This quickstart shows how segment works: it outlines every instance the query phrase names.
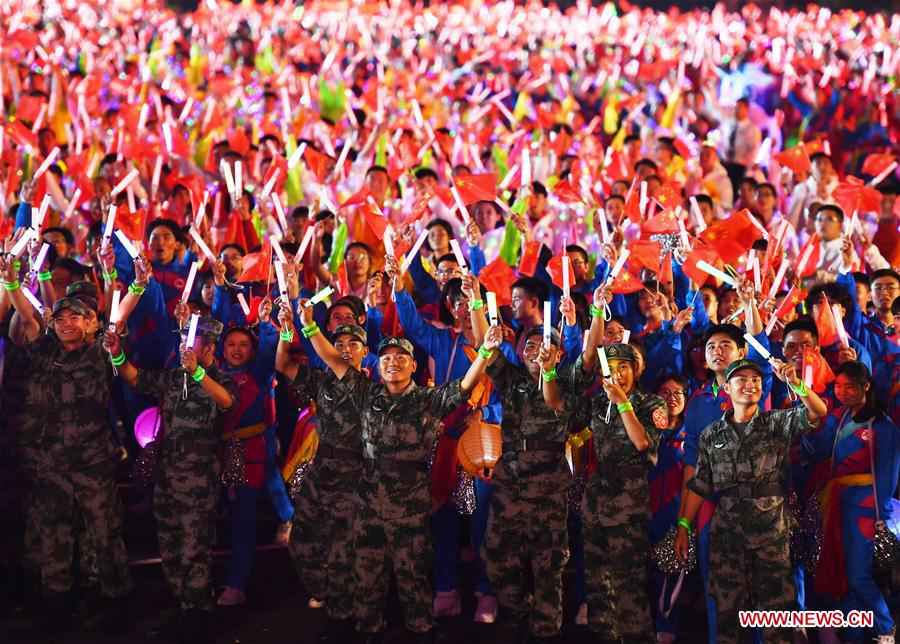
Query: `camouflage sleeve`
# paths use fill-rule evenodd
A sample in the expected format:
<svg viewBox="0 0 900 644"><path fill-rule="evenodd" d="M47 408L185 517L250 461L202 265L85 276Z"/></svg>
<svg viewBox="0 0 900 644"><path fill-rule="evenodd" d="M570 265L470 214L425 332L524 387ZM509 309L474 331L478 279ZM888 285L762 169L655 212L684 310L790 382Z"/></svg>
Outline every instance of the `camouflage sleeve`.
<svg viewBox="0 0 900 644"><path fill-rule="evenodd" d="M161 400L165 397L167 391L170 378L170 370L160 369L139 369L135 387L136 391Z"/></svg>
<svg viewBox="0 0 900 644"><path fill-rule="evenodd" d="M583 356L579 355L574 363L558 368L558 372L559 376L558 381L566 393L572 395L577 395L586 388L593 382L595 374L586 372L583 363Z"/></svg>
<svg viewBox="0 0 900 644"><path fill-rule="evenodd" d="M304 406L316 398L318 391L324 380L322 371L311 367L306 364L301 364L298 368L295 378L287 384L292 397L294 397L300 406Z"/></svg>
<svg viewBox="0 0 900 644"><path fill-rule="evenodd" d="M701 435L696 472L693 478L688 481L687 488L704 498L711 498L714 492L712 471L707 443L708 434Z"/></svg>
<svg viewBox="0 0 900 644"><path fill-rule="evenodd" d="M503 391L509 379L510 364L505 357L502 352L496 352L496 357L493 362L489 365L486 371L494 386L499 391Z"/></svg>
<svg viewBox="0 0 900 644"><path fill-rule="evenodd" d="M769 421L772 425L774 432L788 439L792 439L800 434L805 433L817 427L809 422L808 414L806 409L802 404L796 407L785 410L776 410L769 412Z"/></svg>
<svg viewBox="0 0 900 644"><path fill-rule="evenodd" d="M467 400L468 396L462 392L460 387L462 379L455 379L442 385L432 388L429 393L429 406L432 413L436 416L441 418L445 416Z"/></svg>
<svg viewBox="0 0 900 644"><path fill-rule="evenodd" d="M342 389L349 396L356 408L362 410L366 408L366 401L370 392L376 385L362 372L354 368L349 368L342 379L335 379L336 385Z"/></svg>
<svg viewBox="0 0 900 644"><path fill-rule="evenodd" d="M636 410L638 418L642 424L647 434L650 441L650 446L647 451L647 456L654 459L658 451L661 436L660 432L666 428L668 424L668 409L665 402L661 397L654 395L646 395L641 400Z"/></svg>
<svg viewBox="0 0 900 644"><path fill-rule="evenodd" d="M233 409L238 407L238 387L232 378L219 370L215 375L214 381L228 391L232 398L232 403L229 408L217 407L220 412L226 411L228 409Z"/></svg>

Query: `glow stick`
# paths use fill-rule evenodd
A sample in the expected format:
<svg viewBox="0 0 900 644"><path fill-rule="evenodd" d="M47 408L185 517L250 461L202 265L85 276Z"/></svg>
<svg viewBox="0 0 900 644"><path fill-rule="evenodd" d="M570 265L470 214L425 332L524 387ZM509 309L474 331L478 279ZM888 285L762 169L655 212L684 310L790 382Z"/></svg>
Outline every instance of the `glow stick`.
<svg viewBox="0 0 900 644"><path fill-rule="evenodd" d="M278 177L280 173L280 168L276 167L272 175L269 179L264 186L262 191L260 195L260 201L264 201L269 195L273 189Z"/></svg>
<svg viewBox="0 0 900 644"><path fill-rule="evenodd" d="M149 112L149 105L145 103L141 106L139 114L139 118L137 124L136 130L138 133L143 130L147 120Z"/></svg>
<svg viewBox="0 0 900 644"><path fill-rule="evenodd" d="M280 224L285 232L286 232L288 228L285 214L281 203L279 198L277 194L274 193L270 196L273 204Z"/></svg>
<svg viewBox="0 0 900 644"><path fill-rule="evenodd" d="M10 251L10 254L16 258L20 257L22 253L25 249L31 238L35 234L33 229L28 228L23 235L13 247Z"/></svg>
<svg viewBox="0 0 900 644"><path fill-rule="evenodd" d="M302 157L306 149L306 143L302 143L299 147L296 148L294 152L290 157L287 164L289 170L296 166Z"/></svg>
<svg viewBox="0 0 900 644"><path fill-rule="evenodd" d="M519 164L513 164L508 170L506 174L501 182L498 186L498 190L502 191L507 189L519 168Z"/></svg>
<svg viewBox="0 0 900 644"><path fill-rule="evenodd" d="M199 314L193 313L190 320L188 333L186 341L186 346L188 350L192 350L193 348L200 316Z"/></svg>
<svg viewBox="0 0 900 644"><path fill-rule="evenodd" d="M314 226L308 225L296 257L301 261L314 236L315 232Z"/></svg>
<svg viewBox="0 0 900 644"><path fill-rule="evenodd" d="M400 266L400 270L401 274L406 272L407 269L412 260L417 254L427 238L428 233L428 229L423 229L413 246L403 259Z"/></svg>
<svg viewBox="0 0 900 644"><path fill-rule="evenodd" d="M242 162L239 160L235 162L234 173L234 192L236 196L240 197L243 192L243 183Z"/></svg>
<svg viewBox="0 0 900 644"><path fill-rule="evenodd" d="M611 373L604 347L598 347L597 349L601 367L601 372L604 377L610 377Z"/></svg>
<svg viewBox="0 0 900 644"><path fill-rule="evenodd" d="M111 192L111 196L115 197L129 186L139 175L138 169L132 169L127 176L118 183Z"/></svg>
<svg viewBox="0 0 900 644"><path fill-rule="evenodd" d="M764 239L768 240L769 235L768 232L756 218L754 215L751 214L747 217L757 230L759 230L763 238Z"/></svg>
<svg viewBox="0 0 900 644"><path fill-rule="evenodd" d="M898 162L894 161L883 171L877 176L870 181L870 186L875 186L882 182L882 181L894 171L898 164Z"/></svg>
<svg viewBox="0 0 900 644"><path fill-rule="evenodd" d="M126 188L127 196L127 202L130 214L136 213L136 205L134 192L130 185Z"/></svg>
<svg viewBox="0 0 900 644"><path fill-rule="evenodd" d="M687 249L691 249L690 239L685 226L683 219L679 217L678 222L680 239L683 246Z"/></svg>
<svg viewBox="0 0 900 644"><path fill-rule="evenodd" d="M640 185L639 208L642 217L645 213L648 199L648 186L646 181L641 181Z"/></svg>
<svg viewBox="0 0 900 644"><path fill-rule="evenodd" d="M785 276L789 266L788 261L783 261L769 291L768 299L773 299L776 295Z"/></svg>
<svg viewBox="0 0 900 644"><path fill-rule="evenodd" d="M531 189L531 164L530 153L527 146L522 149L522 156L520 176L520 183L521 187Z"/></svg>
<svg viewBox="0 0 900 644"><path fill-rule="evenodd" d="M21 288L22 292L31 305L35 308L39 315L43 316L43 306L39 300L35 296L30 289L26 288ZM117 290L114 294L118 294Z"/></svg>
<svg viewBox="0 0 900 644"><path fill-rule="evenodd" d="M702 213L699 208L698 203L695 196L690 197L691 211L695 219L698 234L703 232L707 227L704 220Z"/></svg>
<svg viewBox="0 0 900 644"><path fill-rule="evenodd" d="M115 231L115 235L126 251L133 260L139 256L139 252L124 232L120 229Z"/></svg>
<svg viewBox="0 0 900 644"><path fill-rule="evenodd" d="M271 245L279 261L283 263L287 263L287 260L282 248L278 240L272 237L271 241Z"/></svg>
<svg viewBox="0 0 900 644"><path fill-rule="evenodd" d="M348 136L343 145L334 170L336 176L343 176L343 172L346 160L348 156L353 136Z"/></svg>
<svg viewBox="0 0 900 644"><path fill-rule="evenodd" d="M244 295L242 292L238 292L237 297L239 303L243 311L245 316L249 316L250 312L250 308Z"/></svg>
<svg viewBox="0 0 900 644"><path fill-rule="evenodd" d="M394 257L395 255L392 236L393 236L393 229L390 224L386 227L383 238L383 243L385 248L385 252L386 256Z"/></svg>
<svg viewBox="0 0 900 644"><path fill-rule="evenodd" d="M457 186L451 186L451 190L454 200L459 211L461 216L467 225L469 223L470 219L468 212L464 203L456 187Z"/></svg>
<svg viewBox="0 0 900 644"><path fill-rule="evenodd" d="M760 261L758 256L754 254L752 262L753 275L754 279L754 286L757 293L761 291Z"/></svg>
<svg viewBox="0 0 900 644"><path fill-rule="evenodd" d="M162 131L164 139L165 146L168 154L171 155L173 151L172 143L172 135L170 127L168 122L163 122L162 127Z"/></svg>
<svg viewBox="0 0 900 644"><path fill-rule="evenodd" d="M467 264L458 241L455 239L451 239L450 243L452 251L459 265L462 270L467 270Z"/></svg>
<svg viewBox="0 0 900 644"><path fill-rule="evenodd" d="M104 243L108 242L112 234L116 216L116 211L117 209L115 205L110 205L107 218L104 229L103 236Z"/></svg>
<svg viewBox="0 0 900 644"><path fill-rule="evenodd" d="M567 255L563 255L562 260L563 282L563 288L562 288L564 297L570 297L570 279L569 274L570 266L570 259Z"/></svg>
<svg viewBox="0 0 900 644"><path fill-rule="evenodd" d="M332 287L328 286L317 293L311 298L307 302L305 306L308 308L323 301L332 295L334 291Z"/></svg>
<svg viewBox="0 0 900 644"><path fill-rule="evenodd" d="M486 293L486 302L488 310L489 321L491 326L495 326L498 324L499 320L498 310L496 297L496 293L490 291Z"/></svg>
<svg viewBox="0 0 900 644"><path fill-rule="evenodd" d="M161 155L158 155L156 159L151 185L151 193L150 195L151 199L155 199L158 189L160 181L162 165L163 160Z"/></svg>
<svg viewBox="0 0 900 644"><path fill-rule="evenodd" d="M34 261L33 265L33 269L39 272L41 266L46 258L50 248L49 244L45 242L42 245L37 256Z"/></svg>
<svg viewBox="0 0 900 644"><path fill-rule="evenodd" d="M609 276L609 282L615 279L621 271L625 264L630 254L630 250L626 248L621 253Z"/></svg>
<svg viewBox="0 0 900 644"><path fill-rule="evenodd" d="M849 338L844 326L839 305L835 303L830 306L833 314L842 346L845 348L849 348Z"/></svg>
<svg viewBox="0 0 900 644"><path fill-rule="evenodd" d="M551 301L545 301L543 305L543 341L544 347L549 348L551 339Z"/></svg>
<svg viewBox="0 0 900 644"><path fill-rule="evenodd" d="M201 251L209 260L211 264L215 264L216 260L215 256L197 231L193 228L191 228L189 233Z"/></svg>
<svg viewBox="0 0 900 644"><path fill-rule="evenodd" d="M181 298L181 303L187 303L189 297L191 293L198 269L199 263L195 261L191 263L191 265Z"/></svg>
<svg viewBox="0 0 900 644"><path fill-rule="evenodd" d="M223 160L220 165L220 170L226 183L226 187L228 194L233 196L235 193L235 189L234 178L232 174L231 168L228 163Z"/></svg>
<svg viewBox="0 0 900 644"><path fill-rule="evenodd" d="M736 282L731 276L727 274L703 260L699 260L696 265L700 269L723 282L728 284L736 288Z"/></svg>
<svg viewBox="0 0 900 644"><path fill-rule="evenodd" d="M768 361L772 358L771 354L768 349L761 344L754 336L749 333L745 333L744 338L749 345L755 349L758 354Z"/></svg>
<svg viewBox="0 0 900 644"><path fill-rule="evenodd" d="M600 215L600 224L601 238L604 245L610 243L610 233L608 229L608 220L606 216L604 208L599 208L598 211Z"/></svg>
<svg viewBox="0 0 900 644"><path fill-rule="evenodd" d="M773 314L770 318L765 328L765 332L768 336L771 333L778 321L778 317Z"/></svg>
<svg viewBox="0 0 900 644"><path fill-rule="evenodd" d="M121 317L120 305L121 301L121 291L117 289L113 291L110 309L110 325L115 326L120 321Z"/></svg>
<svg viewBox="0 0 900 644"><path fill-rule="evenodd" d="M198 208L194 221L194 226L198 230L205 216L205 211L206 205L208 201L209 195L207 191L204 191L203 198Z"/></svg>
<svg viewBox="0 0 900 644"><path fill-rule="evenodd" d="M186 101L182 111L178 117L178 121L182 122L188 117L193 106L194 101L193 97L188 97L187 101Z"/></svg>
<svg viewBox="0 0 900 644"><path fill-rule="evenodd" d="M58 147L54 147L42 163L35 172L32 181L36 180L45 173L54 162L59 155L60 151Z"/></svg>
<svg viewBox="0 0 900 644"><path fill-rule="evenodd" d="M626 328L623 332L622 343L624 344L628 344L630 339L631 331L627 329Z"/></svg>
<svg viewBox="0 0 900 644"><path fill-rule="evenodd" d="M813 386L813 366L808 364L804 366L804 382L807 387L810 388Z"/></svg>
<svg viewBox="0 0 900 644"><path fill-rule="evenodd" d="M286 279L282 262L276 261L274 265L278 284L280 293L283 297L287 297L288 292Z"/></svg>
<svg viewBox="0 0 900 644"><path fill-rule="evenodd" d="M807 246L805 251L798 264L797 271L797 276L802 276L805 270L806 266L810 259L813 251L815 248L815 244L811 243Z"/></svg>
<svg viewBox="0 0 900 644"><path fill-rule="evenodd" d="M45 195L37 212L32 218L32 223L31 227L38 233L42 224L51 201L50 195Z"/></svg>
<svg viewBox="0 0 900 644"><path fill-rule="evenodd" d="M77 187L69 202L63 218L65 220L69 219L73 213L78 204L78 201L81 195L81 189Z"/></svg>

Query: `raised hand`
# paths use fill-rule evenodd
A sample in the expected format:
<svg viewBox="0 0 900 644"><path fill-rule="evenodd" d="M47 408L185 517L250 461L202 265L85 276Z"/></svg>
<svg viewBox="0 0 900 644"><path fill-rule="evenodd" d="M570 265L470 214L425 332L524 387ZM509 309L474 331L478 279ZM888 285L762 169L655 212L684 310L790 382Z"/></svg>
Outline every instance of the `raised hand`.
<svg viewBox="0 0 900 644"><path fill-rule="evenodd" d="M289 302L285 301L280 301L278 307L278 320L280 328L287 330L293 330L294 322L293 313Z"/></svg>
<svg viewBox="0 0 900 644"><path fill-rule="evenodd" d="M574 326L577 322L576 308L573 300L569 297L563 296L560 301L560 311L564 319L567 326Z"/></svg>
<svg viewBox="0 0 900 644"><path fill-rule="evenodd" d="M693 307L688 307L676 313L673 324L673 332L680 334L689 323L692 320L694 309Z"/></svg>
<svg viewBox="0 0 900 644"><path fill-rule="evenodd" d="M787 384L795 387L800 385L801 381L792 363L789 363L773 358L770 361L774 373L778 379Z"/></svg>
<svg viewBox="0 0 900 644"><path fill-rule="evenodd" d="M559 360L559 356L558 349L554 345L546 346L542 344L539 350L537 361L544 373L548 372L555 368Z"/></svg>
<svg viewBox="0 0 900 644"><path fill-rule="evenodd" d="M181 365L188 374L193 374L196 370L198 365L198 361L196 353L192 348L188 349L186 345L182 345L181 358Z"/></svg>
<svg viewBox="0 0 900 644"><path fill-rule="evenodd" d="M611 377L602 378L602 386L610 401L615 404L625 403L628 399L626 394L619 384Z"/></svg>
<svg viewBox="0 0 900 644"><path fill-rule="evenodd" d="M186 303L179 300L174 307L174 316L180 328L187 326L191 313L190 306Z"/></svg>
<svg viewBox="0 0 900 644"><path fill-rule="evenodd" d="M140 255L135 258L133 263L135 274L134 282L140 285L146 285L152 276L152 266L144 256Z"/></svg>
<svg viewBox="0 0 900 644"><path fill-rule="evenodd" d="M493 351L500 347L500 346L504 340L502 328L498 326L494 326L489 328L485 337L483 345L486 349Z"/></svg>
<svg viewBox="0 0 900 644"><path fill-rule="evenodd" d="M214 282L216 286L224 286L225 282L226 268L224 263L220 260L214 263L212 267L212 271Z"/></svg>
<svg viewBox="0 0 900 644"><path fill-rule="evenodd" d="M476 247L480 245L482 235L480 229L473 218L466 227L466 240L470 247Z"/></svg>
<svg viewBox="0 0 900 644"><path fill-rule="evenodd" d="M104 333L103 340L103 348L113 356L118 356L121 352L121 341L119 335L113 331L108 330Z"/></svg>
<svg viewBox="0 0 900 644"><path fill-rule="evenodd" d="M260 302L258 309L258 318L261 323L266 323L270 321L273 305L271 298L267 297Z"/></svg>
<svg viewBox="0 0 900 644"><path fill-rule="evenodd" d="M476 276L470 272L467 272L462 275L462 284L461 289L463 294L468 298L470 302L477 299L480 299L480 284Z"/></svg>
<svg viewBox="0 0 900 644"><path fill-rule="evenodd" d="M304 299L299 302L299 309L301 320L304 326L308 326L314 322L313 311L313 306L307 306L308 300Z"/></svg>

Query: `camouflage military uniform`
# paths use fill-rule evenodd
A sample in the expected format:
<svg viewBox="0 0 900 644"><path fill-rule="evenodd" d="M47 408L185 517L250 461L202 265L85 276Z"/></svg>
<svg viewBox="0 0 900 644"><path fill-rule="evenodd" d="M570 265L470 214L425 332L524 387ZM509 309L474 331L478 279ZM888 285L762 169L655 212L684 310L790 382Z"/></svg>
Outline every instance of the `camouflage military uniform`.
<svg viewBox="0 0 900 644"><path fill-rule="evenodd" d="M353 618L352 537L352 521L358 503L357 488L363 469L360 415L346 389L340 387L333 373L301 366L289 389L302 407L315 400L319 441L318 452L296 499L289 550L297 572L311 596L325 601L329 619L344 620Z"/></svg>
<svg viewBox="0 0 900 644"><path fill-rule="evenodd" d="M364 470L359 486L359 502L353 522L354 562L354 610L358 629L363 632L378 632L384 627L383 614L392 566L396 576L399 595L404 608L406 628L414 632L427 632L432 624L431 557L428 523L431 504L428 464L441 418L464 401L458 379L435 388L419 387L413 382L401 396L390 396L383 384L373 382L360 372L350 368L341 381L341 386L361 412Z"/></svg>
<svg viewBox="0 0 900 644"><path fill-rule="evenodd" d="M221 411L208 393L188 375L187 380L187 399L183 399L184 368L167 370L139 370L136 390L159 399L161 405L163 438L160 447L157 482L154 493L154 511L163 570L170 587L183 610L212 608L211 561L211 545L215 506L217 499L219 466L216 452L219 442L219 431L216 423ZM234 383L214 364L206 368L207 376L236 396Z"/></svg>
<svg viewBox="0 0 900 644"><path fill-rule="evenodd" d="M569 558L567 531L567 491L572 479L564 457L567 434L566 413L558 414L544 404L540 382L536 382L525 368L512 365L498 351L498 356L487 372L501 396L504 410L502 426L503 450L493 476L494 485L483 555L488 575L501 608L518 622L528 618L530 604L530 632L539 637L550 637L559 633L562 623L562 572ZM534 582L534 595L530 602L525 595L527 566L531 569Z"/></svg>
<svg viewBox="0 0 900 644"><path fill-rule="evenodd" d="M27 367L21 418L23 422L19 443L26 453L27 467L34 479L26 537L33 545L40 545L40 564L43 588L51 593L69 592L72 584L71 574L75 536L75 517L80 514L85 532L84 537L98 554L96 563L101 592L111 598L125 596L132 586L122 534L121 506L115 482L115 465L109 427L111 368L108 355L97 341L74 351L66 352L55 337L48 335L23 348L23 358ZM32 530L36 525L38 532L36 541Z"/></svg>
<svg viewBox="0 0 900 644"><path fill-rule="evenodd" d="M717 606L718 641L727 643L737 642L739 633L738 610L791 610L794 598L789 551L789 513L784 502L783 479L788 463L788 451L792 440L802 432L811 430L805 406L793 409L757 413L744 427L735 425L731 409L722 418L706 428L700 438L698 466L695 476L688 484L690 489L707 498L718 497L718 506L711 523L710 589ZM773 629L765 634L764 641L793 641L790 629Z"/></svg>
<svg viewBox="0 0 900 644"><path fill-rule="evenodd" d="M597 472L587 481L582 507L584 526L585 567L587 572L587 603L590 629L609 639L621 638L626 642L655 642L648 594L647 564L649 553L647 530L650 507L647 473L656 454L659 440L658 429L666 424L665 402L661 398L634 390L629 399L650 440L650 447L641 453L636 449L627 435L624 424L615 404L611 406L609 423L604 422L609 400L603 389L595 385L596 373L585 373L580 357L573 366L560 374L560 380L571 395L578 396L583 403L589 405L594 448L597 460ZM583 396L590 390L594 395Z"/></svg>

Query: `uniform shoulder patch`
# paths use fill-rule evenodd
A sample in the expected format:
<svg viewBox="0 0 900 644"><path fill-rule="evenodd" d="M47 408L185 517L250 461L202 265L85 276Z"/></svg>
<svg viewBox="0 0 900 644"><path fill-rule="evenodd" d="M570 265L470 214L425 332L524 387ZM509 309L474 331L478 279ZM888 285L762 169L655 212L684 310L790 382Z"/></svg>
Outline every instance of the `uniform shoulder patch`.
<svg viewBox="0 0 900 644"><path fill-rule="evenodd" d="M665 429L668 425L668 413L666 408L661 406L654 409L651 416L652 422L657 429Z"/></svg>

